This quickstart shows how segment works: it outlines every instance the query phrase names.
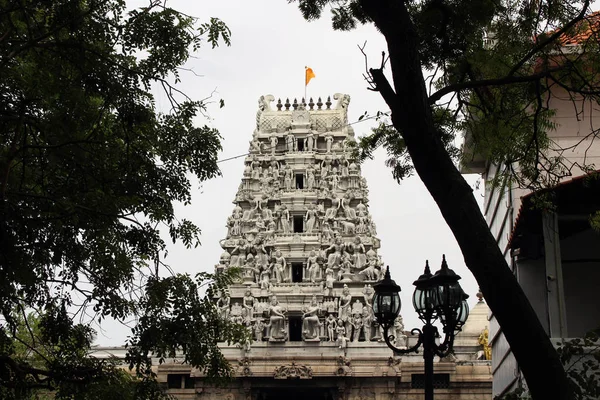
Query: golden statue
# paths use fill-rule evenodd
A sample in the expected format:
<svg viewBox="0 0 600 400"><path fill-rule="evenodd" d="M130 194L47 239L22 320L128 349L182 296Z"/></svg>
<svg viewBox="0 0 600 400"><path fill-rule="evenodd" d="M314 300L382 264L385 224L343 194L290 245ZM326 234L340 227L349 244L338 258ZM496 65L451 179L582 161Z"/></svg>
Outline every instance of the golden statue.
<svg viewBox="0 0 600 400"><path fill-rule="evenodd" d="M478 339L478 343L482 345L484 354L485 360L491 360L492 356L492 351L491 347L489 343L489 331L487 327L485 327L485 328L480 335Z"/></svg>

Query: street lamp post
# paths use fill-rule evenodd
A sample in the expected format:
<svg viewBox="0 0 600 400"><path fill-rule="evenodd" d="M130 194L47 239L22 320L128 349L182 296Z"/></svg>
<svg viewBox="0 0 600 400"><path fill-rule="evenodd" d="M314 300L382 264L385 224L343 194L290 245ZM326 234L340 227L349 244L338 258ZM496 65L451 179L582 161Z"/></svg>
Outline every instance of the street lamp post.
<svg viewBox="0 0 600 400"><path fill-rule="evenodd" d="M388 265L383 279L374 286L375 294L373 298L373 311L378 324L383 328L385 342L395 353L404 354L418 351L419 346L423 346L425 385L425 400L433 400L433 356L446 357L452 350L455 335L460 331L468 316L467 294L463 291L458 282L460 277L448 268L444 255L440 269L432 276L427 260L424 273L414 282L413 305L424 325L422 329L415 328L411 330L411 334L419 333L416 345L406 349L396 348L392 343L394 336L388 333L400 311L401 305L399 294L401 289L391 278ZM433 324L438 319L443 325L444 339L440 344L436 344L435 340L438 336L438 329Z"/></svg>

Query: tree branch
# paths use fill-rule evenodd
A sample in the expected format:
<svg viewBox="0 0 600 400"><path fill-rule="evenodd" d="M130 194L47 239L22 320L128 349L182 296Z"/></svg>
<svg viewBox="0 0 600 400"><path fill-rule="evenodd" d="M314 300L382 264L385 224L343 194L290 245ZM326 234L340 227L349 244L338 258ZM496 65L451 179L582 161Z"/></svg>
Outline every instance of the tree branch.
<svg viewBox="0 0 600 400"><path fill-rule="evenodd" d="M570 21L550 36L545 40L537 43L520 61L516 63L510 71L509 70L508 76L512 76L528 61L537 53L543 49L543 48L552 43L561 36L568 30L584 18L587 11L589 7L590 1L586 0L580 12L574 19Z"/></svg>
<svg viewBox="0 0 600 400"><path fill-rule="evenodd" d="M503 86L513 84L523 83L536 81L545 77L549 76L554 72L560 71L562 68L552 68L536 74L527 76L514 76L508 75L504 77L477 81L471 81L458 83L444 87L431 95L428 99L430 105L441 99L445 95L462 90L480 88L478 87L497 86Z"/></svg>

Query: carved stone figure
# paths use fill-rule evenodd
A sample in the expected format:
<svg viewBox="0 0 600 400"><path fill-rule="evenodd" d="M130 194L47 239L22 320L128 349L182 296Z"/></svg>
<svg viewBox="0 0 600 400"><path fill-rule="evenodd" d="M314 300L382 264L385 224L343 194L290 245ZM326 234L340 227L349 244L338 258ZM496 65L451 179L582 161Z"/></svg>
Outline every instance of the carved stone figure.
<svg viewBox="0 0 600 400"><path fill-rule="evenodd" d="M287 191L290 191L292 188L292 184L294 176L293 171L290 165L286 165L284 172L284 186Z"/></svg>
<svg viewBox="0 0 600 400"><path fill-rule="evenodd" d="M328 222L323 222L321 232L321 241L324 243L330 243L332 238L333 238L333 232L330 228L330 226Z"/></svg>
<svg viewBox="0 0 600 400"><path fill-rule="evenodd" d="M330 177L330 183L332 192L333 191L335 191L339 189L340 179L339 174L338 176L337 169L335 168L333 168L332 173Z"/></svg>
<svg viewBox="0 0 600 400"><path fill-rule="evenodd" d="M317 212L315 208L314 204L310 204L307 211L304 219L306 220L305 231L307 233L312 233L317 221Z"/></svg>
<svg viewBox="0 0 600 400"><path fill-rule="evenodd" d="M296 137L289 131L285 138L286 142L287 153L288 152L294 152L296 145Z"/></svg>
<svg viewBox="0 0 600 400"><path fill-rule="evenodd" d="M363 334L365 341L370 341L372 337L371 336L373 317L372 311L372 307L367 305L363 306L362 318Z"/></svg>
<svg viewBox="0 0 600 400"><path fill-rule="evenodd" d="M325 251L328 255L328 259L327 263L328 267L335 269L339 268L340 263L344 246L340 237L337 237L332 245Z"/></svg>
<svg viewBox="0 0 600 400"><path fill-rule="evenodd" d="M360 218L367 217L367 208L362 202L362 200L360 200L356 207L356 216Z"/></svg>
<svg viewBox="0 0 600 400"><path fill-rule="evenodd" d="M338 222L342 225L344 234L354 235L356 232L356 226L353 222L341 220Z"/></svg>
<svg viewBox="0 0 600 400"><path fill-rule="evenodd" d="M273 255L274 263L274 272L277 283L280 283L290 281L289 276L287 273L287 265L285 257L282 254L280 250L276 250L274 257Z"/></svg>
<svg viewBox="0 0 600 400"><path fill-rule="evenodd" d="M226 319L228 319L230 314L230 297L228 293L222 293L217 302L217 307L219 308L220 312L221 318Z"/></svg>
<svg viewBox="0 0 600 400"><path fill-rule="evenodd" d="M234 267L241 267L244 265L246 258L246 254L248 249L246 243L245 239L239 239L236 246L232 249L231 254L231 260L230 265Z"/></svg>
<svg viewBox="0 0 600 400"><path fill-rule="evenodd" d="M357 270L361 270L365 268L367 263L364 244L362 242L360 237L356 236L354 240L354 268Z"/></svg>
<svg viewBox="0 0 600 400"><path fill-rule="evenodd" d="M326 320L325 320L327 328L328 336L328 341L332 342L335 341L335 335L337 326L337 322L333 314L329 314Z"/></svg>
<svg viewBox="0 0 600 400"><path fill-rule="evenodd" d="M260 286L261 290L265 290L269 291L271 289L270 276L270 268L267 267L262 270L260 276Z"/></svg>
<svg viewBox="0 0 600 400"><path fill-rule="evenodd" d="M404 333L404 328L403 319L401 315L397 315L399 316L395 319L393 327L394 331L394 345L398 347L406 347L406 341L407 337Z"/></svg>
<svg viewBox="0 0 600 400"><path fill-rule="evenodd" d="M348 177L349 175L349 163L345 155L342 155L339 162L340 168L341 177L344 178Z"/></svg>
<svg viewBox="0 0 600 400"><path fill-rule="evenodd" d="M336 279L334 275L334 271L332 267L327 267L325 271L325 283L326 295L328 296L332 296L333 294L333 286Z"/></svg>
<svg viewBox="0 0 600 400"><path fill-rule="evenodd" d="M261 318L258 318L255 322L254 326L255 338L257 342L262 342L264 336L265 324Z"/></svg>
<svg viewBox="0 0 600 400"><path fill-rule="evenodd" d="M323 325L319 321L318 314L320 310L317 300L316 296L313 296L310 305L305 312L302 317L302 333L304 340L319 341L319 327Z"/></svg>
<svg viewBox="0 0 600 400"><path fill-rule="evenodd" d="M307 269L308 273L309 281L313 283L319 282L321 279L319 275L320 270L320 266L318 262L318 257L315 251L311 250L309 257L307 259Z"/></svg>
<svg viewBox="0 0 600 400"><path fill-rule="evenodd" d="M251 152L255 153L262 154L262 147L260 142L255 138L250 142L250 146Z"/></svg>
<svg viewBox="0 0 600 400"><path fill-rule="evenodd" d="M352 339L351 337L352 342L357 342L359 341L360 333L363 327L363 323L362 319L360 315L355 315L352 319L351 323L352 327Z"/></svg>
<svg viewBox="0 0 600 400"><path fill-rule="evenodd" d="M343 197L340 200L340 205L343 210L345 215L347 219L352 220L356 219L356 212L350 205L351 201L351 197L350 193L345 193Z"/></svg>
<svg viewBox="0 0 600 400"><path fill-rule="evenodd" d="M276 296L272 296L271 303L269 310L269 322L270 340L275 341L283 341L286 339L285 318L285 311L282 306L280 306Z"/></svg>
<svg viewBox="0 0 600 400"><path fill-rule="evenodd" d="M338 319L342 321L346 329L346 332L350 332L351 324L350 322L351 318L351 303L352 297L348 287L345 283L342 291L342 295L340 297L340 302L338 314Z"/></svg>
<svg viewBox="0 0 600 400"><path fill-rule="evenodd" d="M308 190L312 190L315 187L316 181L315 175L313 170L311 169L310 168L307 172L307 188Z"/></svg>
<svg viewBox="0 0 600 400"><path fill-rule="evenodd" d="M224 266L229 266L230 261L231 257L230 253L226 250L224 250L220 257L220 264Z"/></svg>
<svg viewBox="0 0 600 400"><path fill-rule="evenodd" d="M271 155L273 156L275 155L278 142L278 139L275 133L269 139L270 143Z"/></svg>
<svg viewBox="0 0 600 400"><path fill-rule="evenodd" d="M318 134L316 131L309 131L309 132L306 137L305 142L305 150L309 152L311 152L314 150L316 141Z"/></svg>
<svg viewBox="0 0 600 400"><path fill-rule="evenodd" d="M340 320L338 320L336 328L337 340L338 347L341 349L345 349L347 346L348 339L346 336L346 330L344 326L344 323Z"/></svg>
<svg viewBox="0 0 600 400"><path fill-rule="evenodd" d="M330 132L325 135L326 148L326 152L331 154L332 146L334 139Z"/></svg>
<svg viewBox="0 0 600 400"><path fill-rule="evenodd" d="M288 210L286 205L282 204L280 207L279 211L280 215L279 216L279 220L283 233L289 233L290 231L290 223L289 225L290 215L289 210Z"/></svg>
<svg viewBox="0 0 600 400"><path fill-rule="evenodd" d="M245 309L248 309L249 312L252 313L254 308L254 302L255 300L251 293L251 289L247 289L244 294L243 300L242 304Z"/></svg>
<svg viewBox="0 0 600 400"><path fill-rule="evenodd" d="M379 264L377 260L372 259L368 261L368 265L366 268L359 272L359 274L365 275L364 276L366 280L375 281L379 280L380 275L381 271L380 272Z"/></svg>

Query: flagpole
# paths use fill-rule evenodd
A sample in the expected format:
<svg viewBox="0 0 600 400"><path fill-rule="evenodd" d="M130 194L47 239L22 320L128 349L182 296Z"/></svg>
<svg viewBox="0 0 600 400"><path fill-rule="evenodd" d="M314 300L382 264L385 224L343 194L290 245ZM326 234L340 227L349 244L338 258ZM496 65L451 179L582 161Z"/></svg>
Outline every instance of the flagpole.
<svg viewBox="0 0 600 400"><path fill-rule="evenodd" d="M307 90L306 75L307 71L307 67L305 65L305 83L304 98L304 102L306 102Z"/></svg>

